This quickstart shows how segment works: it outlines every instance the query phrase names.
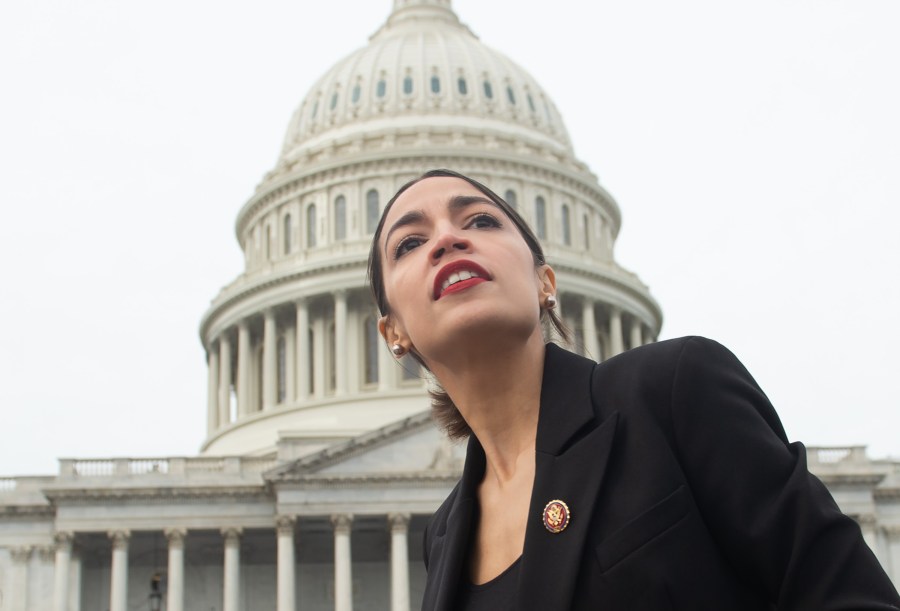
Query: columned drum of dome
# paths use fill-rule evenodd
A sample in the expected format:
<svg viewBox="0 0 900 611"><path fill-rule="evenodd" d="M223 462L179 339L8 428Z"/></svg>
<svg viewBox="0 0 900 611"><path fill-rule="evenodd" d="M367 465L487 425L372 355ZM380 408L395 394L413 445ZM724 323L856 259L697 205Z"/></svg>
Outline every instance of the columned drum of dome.
<svg viewBox="0 0 900 611"><path fill-rule="evenodd" d="M663 318L659 307L637 276L615 263L614 245L621 223L620 209L586 165L577 159L563 121L549 95L526 70L479 40L459 19L448 0L395 0L390 15L365 46L336 63L313 85L290 119L280 157L237 216L236 235L245 255L245 270L215 297L199 329L210 367L206 454L300 456L428 409L425 384L416 370L405 371L392 360L382 342L372 345L372 322L377 316L365 285L365 267L371 235L380 210L400 185L429 168L446 167L465 173L506 195L540 235L559 279L561 312L577 339L575 348L599 360L656 338Z"/></svg>

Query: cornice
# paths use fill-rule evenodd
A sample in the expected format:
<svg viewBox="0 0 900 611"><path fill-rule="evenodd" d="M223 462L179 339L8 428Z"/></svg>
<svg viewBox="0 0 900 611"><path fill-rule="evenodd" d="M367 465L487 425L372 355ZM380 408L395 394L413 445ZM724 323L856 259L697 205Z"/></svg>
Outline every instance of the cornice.
<svg viewBox="0 0 900 611"><path fill-rule="evenodd" d="M401 473L367 474L361 475L352 474L344 475L302 475L272 483L273 489L360 489L373 488L377 489L392 488L425 487L432 488L456 485L461 475L461 470L451 471L428 471Z"/></svg>
<svg viewBox="0 0 900 611"><path fill-rule="evenodd" d="M614 271L606 272L600 268L590 268L569 263L561 259L556 259L551 257L549 263L557 273L567 273L601 283L620 290L644 304L647 309L655 315L655 324L657 333L662 326L662 311L660 306L650 294L648 289L636 278L630 278L624 277ZM562 286L561 292L566 293L566 287Z"/></svg>
<svg viewBox="0 0 900 611"><path fill-rule="evenodd" d="M877 486L884 478L886 474L880 473L832 473L814 472L814 475L827 485L831 484L836 485L858 485ZM874 495L878 496L878 490L874 490Z"/></svg>
<svg viewBox="0 0 900 611"><path fill-rule="evenodd" d="M51 519L55 516L56 508L49 504L47 505L0 505L0 519L5 520L29 520L46 518Z"/></svg>
<svg viewBox="0 0 900 611"><path fill-rule="evenodd" d="M110 486L99 488L57 488L45 491L46 496L54 505L91 503L99 501L139 501L149 504L165 504L181 501L187 501L225 499L232 501L241 499L246 500L261 500L270 501L271 497L265 484L247 485L165 487L120 487Z"/></svg>

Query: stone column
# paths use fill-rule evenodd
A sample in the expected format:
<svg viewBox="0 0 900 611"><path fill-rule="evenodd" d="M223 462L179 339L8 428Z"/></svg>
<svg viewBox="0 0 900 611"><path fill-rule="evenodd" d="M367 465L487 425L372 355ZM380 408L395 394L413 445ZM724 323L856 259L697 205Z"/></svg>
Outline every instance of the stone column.
<svg viewBox="0 0 900 611"><path fill-rule="evenodd" d="M296 334L293 328L288 327L285 331L285 395L285 400L292 403L297 395L296 386L296 373L297 369L296 362Z"/></svg>
<svg viewBox="0 0 900 611"><path fill-rule="evenodd" d="M219 356L217 348L211 345L208 354L208 411L207 434L212 435L217 429L219 425L219 410L218 406L219 394Z"/></svg>
<svg viewBox="0 0 900 611"><path fill-rule="evenodd" d="M334 527L335 541L335 551L334 555L335 569L335 582L334 586L335 596L335 611L352 611L353 600L352 585L351 528L353 517L347 514L332 515L331 521Z"/></svg>
<svg viewBox="0 0 900 611"><path fill-rule="evenodd" d="M240 611L240 538L243 531L239 528L226 528L221 531L224 538L224 568L223 611Z"/></svg>
<svg viewBox="0 0 900 611"><path fill-rule="evenodd" d="M347 295L345 290L339 290L334 293L335 340L333 348L335 356L335 395L342 395L347 393L347 366L346 362L347 358L346 352L347 344Z"/></svg>
<svg viewBox="0 0 900 611"><path fill-rule="evenodd" d="M327 368L325 344L326 334L325 319L320 316L313 321L313 344L311 357L315 363L314 370L313 393L314 397L319 398L324 397L326 386L326 372Z"/></svg>
<svg viewBox="0 0 900 611"><path fill-rule="evenodd" d="M609 357L621 354L624 350L624 343L621 313L616 307L610 310L609 321L610 351Z"/></svg>
<svg viewBox="0 0 900 611"><path fill-rule="evenodd" d="M634 348L643 345L642 332L642 326L640 320L634 317L631 322L630 331L630 348Z"/></svg>
<svg viewBox="0 0 900 611"><path fill-rule="evenodd" d="M263 410L273 409L277 402L277 330L274 310L270 309L265 312L264 319L263 358Z"/></svg>
<svg viewBox="0 0 900 611"><path fill-rule="evenodd" d="M241 418L249 414L250 410L251 390L250 386L252 363L251 355L250 336L248 321L243 320L239 323L238 336L237 390L237 417Z"/></svg>
<svg viewBox="0 0 900 611"><path fill-rule="evenodd" d="M400 513L393 513L388 515L391 531L391 611L410 611L409 569L408 552L408 529L411 515Z"/></svg>
<svg viewBox="0 0 900 611"><path fill-rule="evenodd" d="M296 386L297 398L300 402L309 398L311 385L309 363L311 356L309 337L309 314L307 302L299 299L296 303L296 370L297 382Z"/></svg>
<svg viewBox="0 0 900 611"><path fill-rule="evenodd" d="M73 533L69 532L57 532L54 538L56 547L55 554L54 590L53 607L54 611L67 611L69 599L69 585L70 571L73 537Z"/></svg>
<svg viewBox="0 0 900 611"><path fill-rule="evenodd" d="M584 347L589 357L600 362L602 358L598 340L594 309L594 301L586 297L583 301L582 323L585 345Z"/></svg>
<svg viewBox="0 0 900 611"><path fill-rule="evenodd" d="M112 541L111 579L110 602L109 611L127 611L127 587L128 565L128 551L130 532L126 530L117 530L107 533Z"/></svg>
<svg viewBox="0 0 900 611"><path fill-rule="evenodd" d="M230 416L232 370L231 343L226 333L223 332L219 339L219 363L220 367L219 380L219 393L218 404L219 416L218 418L219 426L224 426L230 422Z"/></svg>
<svg viewBox="0 0 900 611"><path fill-rule="evenodd" d="M69 589L69 611L80 611L81 604L82 561L76 550L71 558L70 562Z"/></svg>
<svg viewBox="0 0 900 611"><path fill-rule="evenodd" d="M296 594L295 573L294 527L296 516L283 516L276 517L277 545L277 611L295 611L295 600Z"/></svg>
<svg viewBox="0 0 900 611"><path fill-rule="evenodd" d="M166 611L183 611L184 607L184 541L187 533L186 529L173 528L163 530L168 542L168 581L166 605Z"/></svg>
<svg viewBox="0 0 900 611"><path fill-rule="evenodd" d="M32 546L22 546L9 549L12 562L12 567L10 583L12 589L9 598L9 608L15 611L28 611L30 603L28 596L29 592L30 578L29 566L33 551Z"/></svg>

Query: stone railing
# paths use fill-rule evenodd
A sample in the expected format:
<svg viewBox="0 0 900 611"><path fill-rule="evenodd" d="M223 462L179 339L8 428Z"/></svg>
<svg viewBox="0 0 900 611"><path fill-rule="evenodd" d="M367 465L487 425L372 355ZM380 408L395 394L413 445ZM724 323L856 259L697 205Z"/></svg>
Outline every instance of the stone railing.
<svg viewBox="0 0 900 611"><path fill-rule="evenodd" d="M807 448L807 459L808 463L811 468L818 465L826 466L831 465L863 465L869 463L870 461L866 454L866 446L828 447L822 447L812 446Z"/></svg>
<svg viewBox="0 0 900 611"><path fill-rule="evenodd" d="M59 459L61 478L139 477L164 475L171 476L186 476L212 474L253 475L259 474L275 466L278 461L273 457L174 457L152 458L70 459Z"/></svg>

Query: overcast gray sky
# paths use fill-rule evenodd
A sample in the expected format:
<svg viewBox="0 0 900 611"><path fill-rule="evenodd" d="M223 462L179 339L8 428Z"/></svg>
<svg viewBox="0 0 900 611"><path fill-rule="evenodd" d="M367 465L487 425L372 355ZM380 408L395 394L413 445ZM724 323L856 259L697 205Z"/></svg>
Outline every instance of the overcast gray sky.
<svg viewBox="0 0 900 611"><path fill-rule="evenodd" d="M900 324L899 241L900 217L900 4L896 0L612 1L500 2L454 0L455 10L482 40L530 70L562 111L578 155L617 199L624 216L616 257L646 282L664 310L663 338L697 333L719 339L738 354L776 404L790 437L814 445L868 444L872 456L900 455ZM124 2L117 0L11 0L0 4L0 196L3 214L0 224L0 319L6 324L0 345L0 475L53 473L59 457L193 455L204 438L206 367L196 327L211 297L243 268L233 229L235 214L276 159L290 115L317 78L340 58L364 44L389 13L391 0Z"/></svg>

